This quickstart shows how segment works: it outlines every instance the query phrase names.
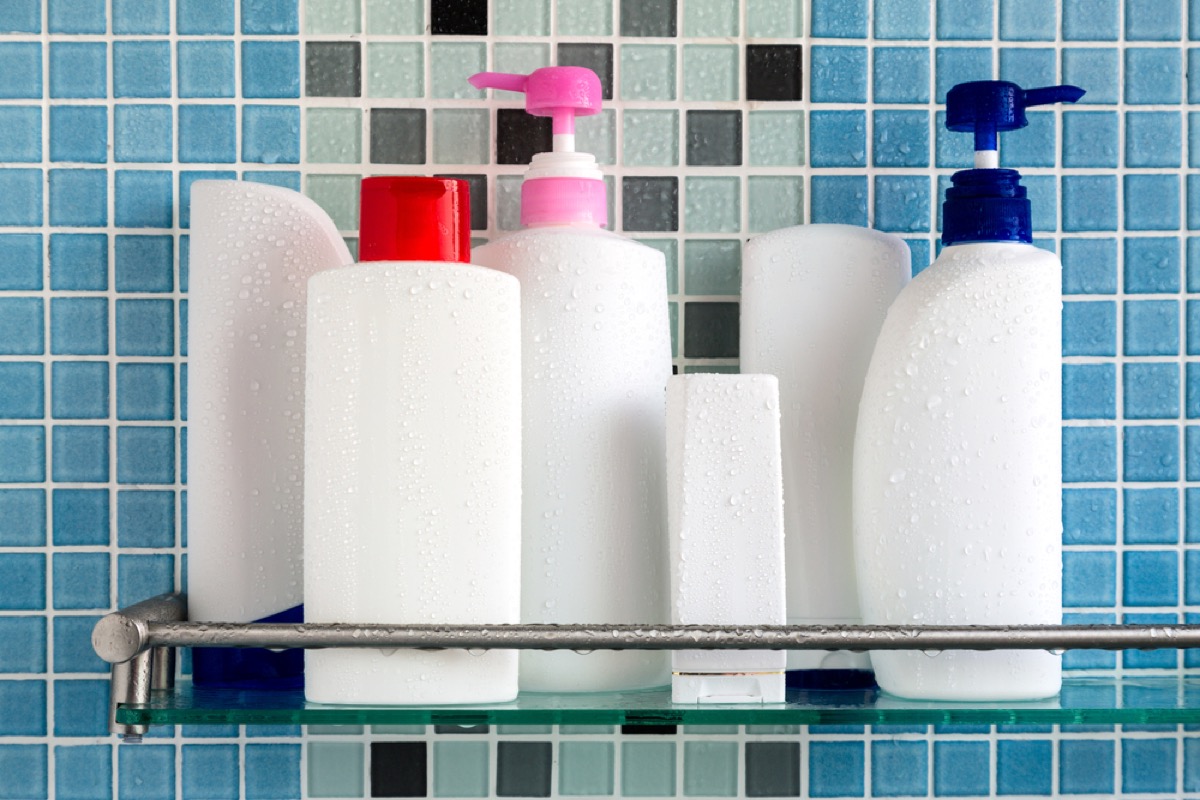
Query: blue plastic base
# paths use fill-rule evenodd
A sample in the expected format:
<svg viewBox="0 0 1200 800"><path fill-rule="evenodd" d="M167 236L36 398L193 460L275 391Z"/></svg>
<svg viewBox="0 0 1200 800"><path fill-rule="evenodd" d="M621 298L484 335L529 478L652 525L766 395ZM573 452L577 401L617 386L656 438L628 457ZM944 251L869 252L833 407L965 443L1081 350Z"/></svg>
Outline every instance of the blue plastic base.
<svg viewBox="0 0 1200 800"><path fill-rule="evenodd" d="M304 688L304 651L300 649L274 651L262 648L192 648L192 676L194 685L213 688L257 690L295 690ZM254 622L273 623L303 623L303 604Z"/></svg>

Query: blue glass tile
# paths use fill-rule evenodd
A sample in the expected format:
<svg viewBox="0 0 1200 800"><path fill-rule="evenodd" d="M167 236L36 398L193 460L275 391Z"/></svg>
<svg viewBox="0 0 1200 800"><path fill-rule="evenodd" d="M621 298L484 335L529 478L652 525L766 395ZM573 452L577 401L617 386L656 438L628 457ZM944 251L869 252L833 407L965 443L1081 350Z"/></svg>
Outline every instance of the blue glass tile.
<svg viewBox="0 0 1200 800"><path fill-rule="evenodd" d="M1178 490L1171 488L1153 489L1124 489L1124 540L1126 544L1174 544L1178 542L1179 512L1179 499Z"/></svg>
<svg viewBox="0 0 1200 800"><path fill-rule="evenodd" d="M1151 606L1175 606L1178 602L1179 591L1178 582L1178 553L1174 551L1155 551L1131 550L1123 553L1123 601L1126 606L1142 607Z"/></svg>
<svg viewBox="0 0 1200 800"><path fill-rule="evenodd" d="M301 749L299 744L266 744L253 743L245 745L243 772L245 776L245 800L274 800L279 799L300 796L300 769Z"/></svg>
<svg viewBox="0 0 1200 800"><path fill-rule="evenodd" d="M242 180L287 188L300 192L301 184L301 173L294 171L255 171L247 170L242 173ZM356 252L356 240L346 239L352 254Z"/></svg>
<svg viewBox="0 0 1200 800"><path fill-rule="evenodd" d="M0 99L28 98L33 99L41 99L43 91L42 76L42 50L40 44L33 42L0 42Z"/></svg>
<svg viewBox="0 0 1200 800"><path fill-rule="evenodd" d="M180 341L179 354L186 357L188 353L188 299L182 299L179 304L179 321Z"/></svg>
<svg viewBox="0 0 1200 800"><path fill-rule="evenodd" d="M927 176L893 175L876 175L875 180L875 202L873 226L878 230L900 232L926 231L930 229L930 181Z"/></svg>
<svg viewBox="0 0 1200 800"><path fill-rule="evenodd" d="M55 425L52 434L52 477L54 481L71 482L107 482L109 478L109 430L107 426L93 425Z"/></svg>
<svg viewBox="0 0 1200 800"><path fill-rule="evenodd" d="M190 238L186 233L179 237L179 257L178 261L179 275L179 287L181 292L187 292L189 287L188 278L189 272L188 268L189 264Z"/></svg>
<svg viewBox="0 0 1200 800"><path fill-rule="evenodd" d="M177 0L177 33L198 35L213 34L233 35L235 31L234 0Z"/></svg>
<svg viewBox="0 0 1200 800"><path fill-rule="evenodd" d="M194 725L182 725L180 731L183 738L237 738L239 729L239 725L217 725L198 724Z"/></svg>
<svg viewBox="0 0 1200 800"><path fill-rule="evenodd" d="M44 350L44 329L42 300L38 298L0 298L0 355L32 355L41 354Z"/></svg>
<svg viewBox="0 0 1200 800"><path fill-rule="evenodd" d="M0 736L41 736L46 734L46 683L42 680L0 680ZM12 773L0 771L7 780ZM15 794L11 797L23 797ZM0 768L4 764L0 760Z"/></svg>
<svg viewBox="0 0 1200 800"><path fill-rule="evenodd" d="M1128 41L1158 41L1179 40L1182 35L1182 3L1166 2L1145 2L1141 0L1125 0L1125 36Z"/></svg>
<svg viewBox="0 0 1200 800"><path fill-rule="evenodd" d="M1000 38L1009 41L1054 41L1057 30L1057 19L1054 5L1037 0L1001 0L999 18Z"/></svg>
<svg viewBox="0 0 1200 800"><path fill-rule="evenodd" d="M1193 75L1200 74L1200 48L1193 47L1187 50L1187 75ZM1200 103L1200 83L1193 80L1188 82L1188 94L1187 101L1192 104ZM1193 19L1200 18L1200 13L1192 12Z"/></svg>
<svg viewBox="0 0 1200 800"><path fill-rule="evenodd" d="M1116 653L1109 651L1085 650L1071 650L1063 654L1063 666L1064 670L1112 669L1117 666ZM1115 614L1087 613L1063 613L1063 624L1114 624L1116 620Z"/></svg>
<svg viewBox="0 0 1200 800"><path fill-rule="evenodd" d="M1118 38L1119 28L1120 0L1064 0L1062 5L1063 17L1062 26L1064 39L1071 40L1114 41Z"/></svg>
<svg viewBox="0 0 1200 800"><path fill-rule="evenodd" d="M1125 227L1129 230L1174 230L1180 228L1180 205L1179 201L1180 183L1178 175L1164 174L1134 174L1124 176L1124 195Z"/></svg>
<svg viewBox="0 0 1200 800"><path fill-rule="evenodd" d="M37 362L0 362L0 417L11 419L41 419L44 414L44 369L42 364Z"/></svg>
<svg viewBox="0 0 1200 800"><path fill-rule="evenodd" d="M1184 767L1183 790L1190 792L1200 791L1200 738L1184 738ZM1185 730L1192 730L1192 726L1185 726Z"/></svg>
<svg viewBox="0 0 1200 800"><path fill-rule="evenodd" d="M45 480L45 429L41 426L19 425L0 425L0 451L6 455L0 462L0 483L29 482L40 482Z"/></svg>
<svg viewBox="0 0 1200 800"><path fill-rule="evenodd" d="M1025 794L1050 795L1052 788L1052 745L1051 741L1035 740L999 740L997 744L997 794Z"/></svg>
<svg viewBox="0 0 1200 800"><path fill-rule="evenodd" d="M1063 81L1075 85L1086 85L1088 91L1079 102L1080 105L1097 104L1116 104L1120 96L1120 70L1119 51L1114 48L1072 48L1062 51Z"/></svg>
<svg viewBox="0 0 1200 800"><path fill-rule="evenodd" d="M200 180L235 180L237 176L236 172L230 171L181 171L179 177L179 226L187 229L190 225L190 189L193 182Z"/></svg>
<svg viewBox="0 0 1200 800"><path fill-rule="evenodd" d="M1063 230L1068 231L1100 231L1117 230L1117 181L1116 176L1068 175L1062 177L1063 215Z"/></svg>
<svg viewBox="0 0 1200 800"><path fill-rule="evenodd" d="M109 680L105 679L54 680L54 735L59 736L74 736L103 737L108 735Z"/></svg>
<svg viewBox="0 0 1200 800"><path fill-rule="evenodd" d="M54 419L103 419L109 416L109 365L105 362L55 362L52 367L52 391L51 414Z"/></svg>
<svg viewBox="0 0 1200 800"><path fill-rule="evenodd" d="M41 33L41 3L37 0L11 0L0 6L0 33Z"/></svg>
<svg viewBox="0 0 1200 800"><path fill-rule="evenodd" d="M49 251L51 288L56 290L75 291L105 291L108 287L108 238L106 234L51 234Z"/></svg>
<svg viewBox="0 0 1200 800"><path fill-rule="evenodd" d="M109 800L112 796L112 749L110 745L87 745L69 746L57 745L55 749L55 797L59 800Z"/></svg>
<svg viewBox="0 0 1200 800"><path fill-rule="evenodd" d="M1200 112L1190 112L1188 115L1188 139L1189 167L1200 167Z"/></svg>
<svg viewBox="0 0 1200 800"><path fill-rule="evenodd" d="M810 161L814 167L866 166L866 112L854 111L812 111L809 118Z"/></svg>
<svg viewBox="0 0 1200 800"><path fill-rule="evenodd" d="M1117 239L1090 239L1062 239L1063 289L1065 294L1114 294L1117 290Z"/></svg>
<svg viewBox="0 0 1200 800"><path fill-rule="evenodd" d="M107 47L104 43L54 42L50 44L49 58L50 76L50 98L105 98L107 94Z"/></svg>
<svg viewBox="0 0 1200 800"><path fill-rule="evenodd" d="M1190 173L1187 177L1187 228L1190 230L1200 230L1200 176Z"/></svg>
<svg viewBox="0 0 1200 800"><path fill-rule="evenodd" d="M810 94L813 102L864 103L867 98L867 51L866 47L846 46L814 45L811 49L811 67Z"/></svg>
<svg viewBox="0 0 1200 800"><path fill-rule="evenodd" d="M174 560L172 556L163 554L119 554L118 559L118 578L117 607L125 607L143 599L174 590Z"/></svg>
<svg viewBox="0 0 1200 800"><path fill-rule="evenodd" d="M104 298L52 298L51 303L51 352L55 354L84 355L104 355L108 353L108 301Z"/></svg>
<svg viewBox="0 0 1200 800"><path fill-rule="evenodd" d="M108 224L108 203L107 172L102 169L50 169L49 174L49 187L50 203L49 216L51 225L90 227L102 227Z"/></svg>
<svg viewBox="0 0 1200 800"><path fill-rule="evenodd" d="M1169 793L1176 791L1176 741L1172 739L1139 739L1123 738L1121 742L1122 782L1122 791L1128 793Z"/></svg>
<svg viewBox="0 0 1200 800"><path fill-rule="evenodd" d="M1171 649L1149 651L1127 650L1122 652L1122 667L1129 669L1175 669L1178 665L1178 651ZM1177 624L1179 620L1176 613L1130 613L1124 614L1121 621L1125 624L1155 625L1160 624ZM1124 725L1123 729L1131 731L1142 729L1147 730L1155 730L1154 726ZM1130 699L1129 693L1132 689L1126 692L1126 700ZM1174 726L1168 726L1168 730L1174 730Z"/></svg>
<svg viewBox="0 0 1200 800"><path fill-rule="evenodd" d="M40 610L46 607L45 558L44 554L8 553L0 553L0 610Z"/></svg>
<svg viewBox="0 0 1200 800"><path fill-rule="evenodd" d="M1187 464L1186 469L1186 480L1191 481L1200 480L1200 427L1188 425L1185 429L1185 443Z"/></svg>
<svg viewBox="0 0 1200 800"><path fill-rule="evenodd" d="M943 40L992 39L993 6L991 0L936 0L937 37Z"/></svg>
<svg viewBox="0 0 1200 800"><path fill-rule="evenodd" d="M170 171L136 170L117 170L115 178L115 209L116 225L123 227L169 228L172 224L172 177Z"/></svg>
<svg viewBox="0 0 1200 800"><path fill-rule="evenodd" d="M0 290L29 290L36 291L42 289L43 252L43 240L41 234L24 233L20 234L0 234L0 262L6 266L0 273Z"/></svg>
<svg viewBox="0 0 1200 800"><path fill-rule="evenodd" d="M236 139L236 108L231 105L184 105L179 107L179 129L178 138L179 160L188 163L233 163L237 160Z"/></svg>
<svg viewBox="0 0 1200 800"><path fill-rule="evenodd" d="M1059 743L1059 790L1065 794L1110 794L1114 791L1115 746L1112 740L1064 740Z"/></svg>
<svg viewBox="0 0 1200 800"><path fill-rule="evenodd" d="M874 741L871 745L872 764L871 769L871 791L873 797L926 796L928 789L928 743L923 741Z"/></svg>
<svg viewBox="0 0 1200 800"><path fill-rule="evenodd" d="M867 8L868 0L812 0L811 13L811 28L813 36L825 38L840 38L863 39L867 38Z"/></svg>
<svg viewBox="0 0 1200 800"><path fill-rule="evenodd" d="M119 784L119 797L123 800L158 800L175 795L175 773L176 747L170 744L156 745L144 743L134 747L117 747ZM191 0L195 3L201 0Z"/></svg>
<svg viewBox="0 0 1200 800"><path fill-rule="evenodd" d="M135 427L121 426L117 432L118 452L117 481L121 483L170 484L175 482L175 464L174 427Z"/></svg>
<svg viewBox="0 0 1200 800"><path fill-rule="evenodd" d="M247 98L298 98L300 89L299 42L246 41L242 43L242 95Z"/></svg>
<svg viewBox="0 0 1200 800"><path fill-rule="evenodd" d="M1179 303L1173 300L1131 300L1124 303L1125 318L1123 336L1125 354L1134 356L1149 355L1176 355L1179 351Z"/></svg>
<svg viewBox="0 0 1200 800"><path fill-rule="evenodd" d="M5 489L0 491L0 546L11 547L29 546L33 547L45 545L46 503L44 489Z"/></svg>
<svg viewBox="0 0 1200 800"><path fill-rule="evenodd" d="M1053 112L1031 112L1027 113L1028 127L1020 134L1006 138L1000 150L1001 166L1020 169L1030 167L1052 167L1056 164L1057 140L1055 116ZM1026 180L1037 177L1045 181L1052 181L1048 176L1027 176ZM1057 203L1048 210L1056 215ZM1034 214L1045 210L1035 205ZM1048 230L1057 229L1055 225Z"/></svg>
<svg viewBox="0 0 1200 800"><path fill-rule="evenodd" d="M1116 112L1106 111L1064 111L1063 116L1063 140L1062 151L1063 165L1067 167L1083 167L1116 168L1118 164L1119 118Z"/></svg>
<svg viewBox="0 0 1200 800"><path fill-rule="evenodd" d="M873 161L876 166L897 167L929 167L929 145L930 117L927 111L877 110L873 116Z"/></svg>
<svg viewBox="0 0 1200 800"><path fill-rule="evenodd" d="M1055 231L1057 227L1057 215L1058 203L1057 182L1054 176L1048 175L1025 175L1022 181L1026 187L1032 211L1031 218L1032 226L1034 231Z"/></svg>
<svg viewBox="0 0 1200 800"><path fill-rule="evenodd" d="M865 758L864 743L860 741L833 742L813 741L809 746L809 792L811 797L825 797L864 796L864 778Z"/></svg>
<svg viewBox="0 0 1200 800"><path fill-rule="evenodd" d="M233 41L183 41L177 45L179 96L183 98L232 98L236 95L235 49Z"/></svg>
<svg viewBox="0 0 1200 800"><path fill-rule="evenodd" d="M1015 82L1023 86L1053 85L1057 79L1057 52L1054 48L1006 47L999 51L999 79ZM1030 138L1029 132L1013 137L1008 137L1010 142ZM1044 114L1051 112L1037 112Z"/></svg>
<svg viewBox="0 0 1200 800"><path fill-rule="evenodd" d="M42 158L42 113L40 108L35 106L8 106L0 108L0 129L5 130L5 136L0 139L0 162L40 162Z"/></svg>
<svg viewBox="0 0 1200 800"><path fill-rule="evenodd" d="M116 105L114 109L114 160L118 162L171 162L173 151L173 125L171 107L164 105Z"/></svg>
<svg viewBox="0 0 1200 800"><path fill-rule="evenodd" d="M1128 419L1176 419L1180 413L1179 390L1180 384L1179 365L1162 363L1127 363L1123 368L1124 415Z"/></svg>
<svg viewBox="0 0 1200 800"><path fill-rule="evenodd" d="M989 745L987 741L935 741L934 746L934 792L936 796L988 796L990 786Z"/></svg>
<svg viewBox="0 0 1200 800"><path fill-rule="evenodd" d="M116 303L116 351L118 355L147 356L171 356L174 350L174 335L173 302L168 299L118 299Z"/></svg>
<svg viewBox="0 0 1200 800"><path fill-rule="evenodd" d="M237 744L207 745L185 744L182 748L182 785L184 798L236 797L239 791L239 754Z"/></svg>
<svg viewBox="0 0 1200 800"><path fill-rule="evenodd" d="M1125 160L1127 167L1179 167L1182 162L1182 115L1178 112L1156 111L1130 111L1125 114L1126 133Z"/></svg>
<svg viewBox="0 0 1200 800"><path fill-rule="evenodd" d="M1180 244L1178 238L1156 237L1130 237L1124 241L1124 288L1127 293L1176 293L1181 289L1181 261Z"/></svg>
<svg viewBox="0 0 1200 800"><path fill-rule="evenodd" d="M153 41L116 41L113 45L114 83L114 97L166 98L171 96L171 51L169 43Z"/></svg>
<svg viewBox="0 0 1200 800"><path fill-rule="evenodd" d="M1063 607L1097 607L1114 606L1116 602L1116 556L1113 552L1075 551L1065 551L1063 555Z"/></svg>
<svg viewBox="0 0 1200 800"><path fill-rule="evenodd" d="M914 276L931 264L932 260L930 253L930 244L928 240L920 239L904 239L910 250L912 267Z"/></svg>
<svg viewBox="0 0 1200 800"><path fill-rule="evenodd" d="M47 7L48 32L52 33L69 34L103 34L107 32L106 8L104 0L48 0Z"/></svg>
<svg viewBox="0 0 1200 800"><path fill-rule="evenodd" d="M113 33L128 35L169 34L170 0L112 0L112 19Z"/></svg>
<svg viewBox="0 0 1200 800"><path fill-rule="evenodd" d="M42 224L42 184L43 178L41 169L26 169L0 168L0 225L9 226L38 226Z"/></svg>
<svg viewBox="0 0 1200 800"><path fill-rule="evenodd" d="M0 773L8 778L0 787L0 800L43 800L48 797L48 758L46 745L19 744L15 745L0 745Z"/></svg>
<svg viewBox="0 0 1200 800"><path fill-rule="evenodd" d="M1127 104L1135 105L1158 104L1178 104L1182 98L1183 68L1181 50L1173 48L1144 48L1130 47L1125 50L1124 99Z"/></svg>
<svg viewBox="0 0 1200 800"><path fill-rule="evenodd" d="M1200 604L1200 551L1189 550L1184 553L1185 561L1185 604L1194 605Z"/></svg>
<svg viewBox="0 0 1200 800"><path fill-rule="evenodd" d="M122 547L173 547L175 543L175 493L170 491L125 490L118 492L118 544Z"/></svg>
<svg viewBox="0 0 1200 800"><path fill-rule="evenodd" d="M931 32L929 3L924 0L874 0L874 36L879 39L927 39Z"/></svg>
<svg viewBox="0 0 1200 800"><path fill-rule="evenodd" d="M173 365L168 363L159 364L149 363L117 364L117 419L122 420L174 420L174 386Z"/></svg>
<svg viewBox="0 0 1200 800"><path fill-rule="evenodd" d="M299 23L298 0L243 0L241 7L241 29L244 34L257 35L274 35L295 34L299 32Z"/></svg>
<svg viewBox="0 0 1200 800"><path fill-rule="evenodd" d="M851 176L832 176L818 175L811 178L811 222L816 223L838 223L867 226L867 182L865 177Z"/></svg>
<svg viewBox="0 0 1200 800"><path fill-rule="evenodd" d="M169 292L173 290L173 240L171 236L117 235L115 242L115 288L119 291L144 292Z"/></svg>
<svg viewBox="0 0 1200 800"><path fill-rule="evenodd" d="M1200 418L1200 363L1186 363L1185 415L1190 419Z"/></svg>
<svg viewBox="0 0 1200 800"><path fill-rule="evenodd" d="M923 47L879 47L874 49L873 72L873 100L877 103L928 103L930 94L930 51Z"/></svg>
<svg viewBox="0 0 1200 800"><path fill-rule="evenodd" d="M87 615L55 616L53 624L54 662L54 671L60 673L108 673L109 665L97 656L91 643L91 633L100 616Z"/></svg>
<svg viewBox="0 0 1200 800"><path fill-rule="evenodd" d="M293 164L299 163L300 145L300 108L295 106L276 106L246 105L243 109L242 136L242 161L270 164L285 163Z"/></svg>
<svg viewBox="0 0 1200 800"><path fill-rule="evenodd" d="M946 92L957 83L979 80L990 80L995 78L993 70L993 55L990 48L956 47L938 47L935 52L935 103L945 103Z"/></svg>
<svg viewBox="0 0 1200 800"><path fill-rule="evenodd" d="M55 609L108 609L110 605L110 557L108 553L88 553L58 552L53 555L53 605Z"/></svg>
<svg viewBox="0 0 1200 800"><path fill-rule="evenodd" d="M0 618L0 673L39 673L44 671L46 666L46 618L39 616L27 616L17 617L5 616Z"/></svg>
<svg viewBox="0 0 1200 800"><path fill-rule="evenodd" d="M1154 426L1128 426L1124 428L1124 461L1122 477L1126 481L1174 481L1179 479L1179 427L1158 425Z"/></svg>
<svg viewBox="0 0 1200 800"><path fill-rule="evenodd" d="M1068 301L1063 304L1062 326L1063 330L1063 356L1085 355L1116 356L1116 304L1109 301Z"/></svg>
<svg viewBox="0 0 1200 800"><path fill-rule="evenodd" d="M53 543L57 546L82 545L109 545L109 494L107 489L54 489L52 500L54 514Z"/></svg>

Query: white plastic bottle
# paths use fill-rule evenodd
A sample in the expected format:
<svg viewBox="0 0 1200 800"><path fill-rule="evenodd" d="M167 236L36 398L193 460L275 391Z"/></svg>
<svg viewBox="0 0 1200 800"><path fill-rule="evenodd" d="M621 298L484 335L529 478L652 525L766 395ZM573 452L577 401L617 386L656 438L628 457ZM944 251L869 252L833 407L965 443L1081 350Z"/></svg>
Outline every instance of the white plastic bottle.
<svg viewBox="0 0 1200 800"><path fill-rule="evenodd" d="M779 379L785 513L788 624L800 625L861 624L854 568L851 511L852 454L858 403L871 353L889 305L912 276L909 246L896 236L850 225L816 224L782 229L749 239L743 255L740 338L742 372L773 374ZM809 685L872 685L869 656L841 651L789 651L789 670L824 670L805 677Z"/></svg>
<svg viewBox="0 0 1200 800"><path fill-rule="evenodd" d="M370 178L363 181L360 257L369 262L322 272L311 279L309 288L304 569L307 622L510 624L520 621L520 302L518 282L508 275L462 262L469 257L468 189L464 181L430 178ZM513 650L306 650L306 697L315 703L426 704L504 702L517 696L517 654Z"/></svg>
<svg viewBox="0 0 1200 800"><path fill-rule="evenodd" d="M522 223L528 228L475 249L474 262L515 275L521 282L524 428L522 620L527 623L664 623L668 621L663 455L666 383L671 373L664 260L660 252L602 229L607 223L605 184L592 156L574 152L574 115L599 112L602 91L594 72L579 67L543 68L528 76L485 73L472 78L472 84L526 92L528 112L554 118L554 152L536 155L522 187ZM668 659L663 651L550 652L524 651L521 661L521 690L579 692L629 689L666 684Z"/></svg>
<svg viewBox="0 0 1200 800"><path fill-rule="evenodd" d="M947 127L976 135L976 169L956 172L943 209L943 251L901 294L888 314L867 375L858 421L854 471L855 546L864 621L869 624L968 625L1058 624L1061 620L1061 481L1060 419L1061 265L1055 255L1032 246L1029 202L1017 171L997 169L997 132L1025 126L1025 106L1078 99L1084 92L1072 86L1024 91L1012 83L987 81L957 85L947 96ZM982 652L875 651L872 657L878 682L885 691L909 698L948 700L1021 700L1053 696L1061 687L1061 658L1044 650Z"/></svg>
<svg viewBox="0 0 1200 800"><path fill-rule="evenodd" d="M275 186L229 181L198 181L192 188L189 294L188 421L188 535L187 582L189 617L195 621L256 622L300 622L302 617L302 507L304 480L305 331L307 279L317 271L350 263L352 258L332 221L314 202L299 193ZM197 684L249 688L299 688L303 677L303 651L194 649L193 678Z"/></svg>

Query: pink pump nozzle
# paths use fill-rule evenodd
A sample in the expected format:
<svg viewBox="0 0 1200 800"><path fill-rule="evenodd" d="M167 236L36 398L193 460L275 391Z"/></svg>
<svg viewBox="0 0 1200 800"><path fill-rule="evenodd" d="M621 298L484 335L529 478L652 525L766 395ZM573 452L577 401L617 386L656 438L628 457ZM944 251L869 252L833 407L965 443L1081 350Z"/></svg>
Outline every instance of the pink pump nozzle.
<svg viewBox="0 0 1200 800"><path fill-rule="evenodd" d="M469 83L476 88L490 88L526 93L526 113L552 118L552 131L556 138L556 151L560 135L574 135L574 117L598 114L601 109L602 91L599 79L593 71L582 67L544 67L536 70L528 75L490 72L477 73L469 78Z"/></svg>

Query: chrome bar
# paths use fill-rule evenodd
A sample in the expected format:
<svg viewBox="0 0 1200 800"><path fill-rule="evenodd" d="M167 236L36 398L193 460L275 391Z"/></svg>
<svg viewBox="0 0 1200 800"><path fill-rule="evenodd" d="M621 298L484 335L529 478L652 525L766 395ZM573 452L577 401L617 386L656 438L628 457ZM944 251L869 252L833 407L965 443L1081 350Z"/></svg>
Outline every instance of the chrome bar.
<svg viewBox="0 0 1200 800"><path fill-rule="evenodd" d="M148 650L139 654L132 659L111 665L111 674L109 716L108 720L110 732L122 736L127 743L137 743L148 730L148 726L120 724L116 720L116 711L119 704L147 704L150 700L153 681L153 651Z"/></svg>

